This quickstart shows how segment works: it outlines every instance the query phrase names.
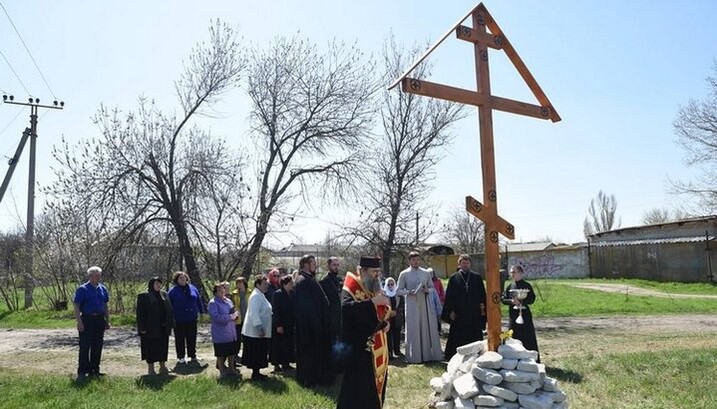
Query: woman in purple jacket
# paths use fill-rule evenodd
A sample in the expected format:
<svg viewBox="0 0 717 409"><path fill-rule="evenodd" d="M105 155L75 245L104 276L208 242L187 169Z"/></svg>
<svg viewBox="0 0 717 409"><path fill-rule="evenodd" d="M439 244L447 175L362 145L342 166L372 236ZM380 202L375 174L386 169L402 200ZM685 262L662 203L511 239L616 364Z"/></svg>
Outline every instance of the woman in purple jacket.
<svg viewBox="0 0 717 409"><path fill-rule="evenodd" d="M171 303L174 322L176 354L179 364L184 364L190 362L197 363L196 356L197 323L199 315L204 312L202 301L198 289L190 283L188 275L182 271L178 271L173 274L173 287L168 291L168 296ZM187 358L185 361L185 345Z"/></svg>
<svg viewBox="0 0 717 409"><path fill-rule="evenodd" d="M214 353L217 358L216 366L220 373L220 377L229 376L241 376L235 369L235 356L237 352L237 337L235 325L235 320L240 312L235 311L231 300L227 296L228 283L222 282L214 285L213 290L214 298L208 303L208 312L211 319L211 335L214 348ZM226 363L228 359L228 366Z"/></svg>

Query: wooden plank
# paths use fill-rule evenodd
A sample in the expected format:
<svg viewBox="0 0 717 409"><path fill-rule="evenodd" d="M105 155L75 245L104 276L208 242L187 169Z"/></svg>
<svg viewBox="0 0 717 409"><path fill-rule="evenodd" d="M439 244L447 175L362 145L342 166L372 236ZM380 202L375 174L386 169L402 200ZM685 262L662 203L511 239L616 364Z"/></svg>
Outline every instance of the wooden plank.
<svg viewBox="0 0 717 409"><path fill-rule="evenodd" d="M494 109L515 114L522 115L545 120L552 119L550 113L554 111L549 107L543 107L510 99L492 96L490 98L490 104Z"/></svg>
<svg viewBox="0 0 717 409"><path fill-rule="evenodd" d="M405 92L442 99L445 100L471 105L478 106L489 103L489 99L480 95L474 91L471 91L459 88L406 77L401 81L402 89Z"/></svg>
<svg viewBox="0 0 717 409"><path fill-rule="evenodd" d="M474 7L461 18L436 42L414 62L412 66L407 70L397 79L393 83L389 85L388 90L392 89L401 82L405 78L436 48L464 21L470 16L472 15L474 11L481 7L483 7L483 3L479 3L478 5Z"/></svg>
<svg viewBox="0 0 717 409"><path fill-rule="evenodd" d="M496 22L482 3L477 7L477 11L484 13L485 19L485 23L493 35L500 36L503 38L503 43L502 48L521 76L533 93L536 98L542 106L550 108L550 118L553 122L557 122L561 120L559 115L548 98L516 51L513 47Z"/></svg>
<svg viewBox="0 0 717 409"><path fill-rule="evenodd" d="M511 240L515 238L514 233L514 226L501 217L497 215L494 209L487 205L483 204L471 196L466 196L466 211L483 222L485 224L490 224L496 228L490 230L495 230L507 238Z"/></svg>
<svg viewBox="0 0 717 409"><path fill-rule="evenodd" d="M502 47L503 38L501 36L497 36L476 30L470 27L459 25L455 30L457 38L461 40L476 43L480 42L493 49L500 50Z"/></svg>

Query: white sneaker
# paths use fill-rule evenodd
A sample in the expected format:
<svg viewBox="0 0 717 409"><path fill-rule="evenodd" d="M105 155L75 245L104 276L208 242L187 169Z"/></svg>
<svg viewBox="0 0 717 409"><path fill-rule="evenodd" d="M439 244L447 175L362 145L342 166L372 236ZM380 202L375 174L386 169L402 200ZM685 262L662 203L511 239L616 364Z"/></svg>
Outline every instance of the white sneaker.
<svg viewBox="0 0 717 409"><path fill-rule="evenodd" d="M185 360L185 358L181 358L183 359L179 359L178 362L180 364L184 364L188 361Z"/></svg>

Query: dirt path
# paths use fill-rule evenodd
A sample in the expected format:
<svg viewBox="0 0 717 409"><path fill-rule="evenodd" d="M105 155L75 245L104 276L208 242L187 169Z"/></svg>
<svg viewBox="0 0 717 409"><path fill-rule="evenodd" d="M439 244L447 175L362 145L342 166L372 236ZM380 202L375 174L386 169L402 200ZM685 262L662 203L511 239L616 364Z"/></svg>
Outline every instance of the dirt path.
<svg viewBox="0 0 717 409"><path fill-rule="evenodd" d="M539 340L548 354L557 357L574 353L575 349L596 348L595 336L609 341L613 348L643 348L641 341L669 337L679 342L692 334L701 334L700 346L708 342L712 347L717 336L717 315L674 315L664 316L567 318L537 319L536 324ZM0 334L0 367L19 372L46 373L63 373L69 376L75 372L77 359L77 332L73 329L1 329ZM109 329L105 336L102 370L116 376L137 376L142 374L145 368L139 357L139 340L131 327ZM198 357L210 367L199 370L193 374L216 375L208 325L199 329L198 344ZM174 364L174 339L170 339L170 369ZM625 343L626 335L639 342Z"/></svg>
<svg viewBox="0 0 717 409"><path fill-rule="evenodd" d="M713 299L717 299L717 295L684 294L675 294L653 290L638 287L630 285L618 284L570 284L571 286L579 288L603 291L605 292L626 293L629 295L642 296L650 296L668 298L690 298Z"/></svg>

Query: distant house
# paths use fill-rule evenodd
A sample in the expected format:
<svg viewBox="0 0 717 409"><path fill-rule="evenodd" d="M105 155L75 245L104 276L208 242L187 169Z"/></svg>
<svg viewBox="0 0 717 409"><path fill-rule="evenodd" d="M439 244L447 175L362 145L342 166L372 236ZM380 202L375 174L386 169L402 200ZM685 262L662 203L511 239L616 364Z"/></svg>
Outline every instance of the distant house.
<svg viewBox="0 0 717 409"><path fill-rule="evenodd" d="M593 277L615 278L622 277L666 281L693 282L716 282L717 262L715 237L717 237L717 215L686 219L681 221L617 229L595 234L589 237L589 252L590 270Z"/></svg>
<svg viewBox="0 0 717 409"><path fill-rule="evenodd" d="M559 245L544 241L529 243L509 243L502 248L503 269L508 270L509 266L516 265L522 266L527 279L540 278L579 278L588 276L587 246L580 244L569 245L563 244Z"/></svg>

